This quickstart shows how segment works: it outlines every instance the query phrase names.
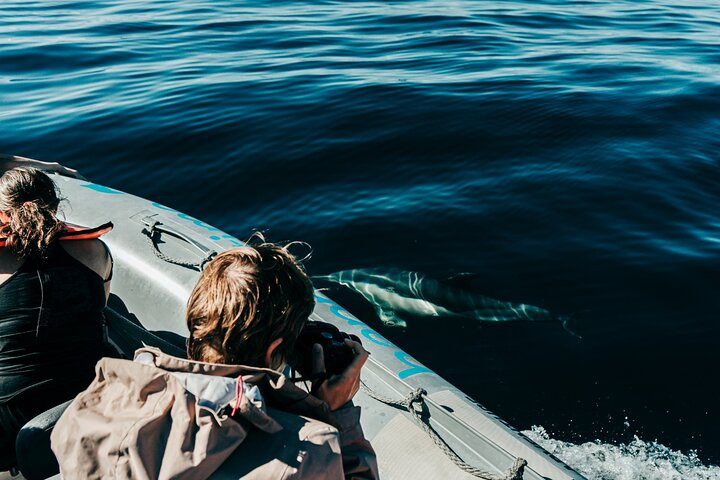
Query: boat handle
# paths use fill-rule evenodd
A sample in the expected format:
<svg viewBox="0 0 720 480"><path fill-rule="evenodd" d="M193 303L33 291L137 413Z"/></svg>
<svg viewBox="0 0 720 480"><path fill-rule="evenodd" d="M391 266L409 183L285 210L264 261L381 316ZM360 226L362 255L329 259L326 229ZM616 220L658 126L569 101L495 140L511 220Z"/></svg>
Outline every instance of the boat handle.
<svg viewBox="0 0 720 480"><path fill-rule="evenodd" d="M175 229L150 218L147 217L141 220L145 225L143 232L146 236L147 243L156 257L168 263L202 271L207 263L217 255L216 251L208 248L191 238ZM163 234L163 233L174 237L184 241L196 249L203 255L199 263L171 257L161 252L158 246L156 234Z"/></svg>

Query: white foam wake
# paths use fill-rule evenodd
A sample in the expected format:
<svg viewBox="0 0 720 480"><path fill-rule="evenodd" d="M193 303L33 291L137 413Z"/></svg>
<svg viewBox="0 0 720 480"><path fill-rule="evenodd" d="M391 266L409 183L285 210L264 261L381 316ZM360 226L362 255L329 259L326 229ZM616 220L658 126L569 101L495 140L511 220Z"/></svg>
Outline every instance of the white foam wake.
<svg viewBox="0 0 720 480"><path fill-rule="evenodd" d="M522 432L527 436L590 480L720 480L720 466L705 466L693 451L686 453L676 451L656 442L645 442L636 436L633 441L626 444L614 445L597 441L584 443L579 445L551 438L542 426L533 426L530 430Z"/></svg>

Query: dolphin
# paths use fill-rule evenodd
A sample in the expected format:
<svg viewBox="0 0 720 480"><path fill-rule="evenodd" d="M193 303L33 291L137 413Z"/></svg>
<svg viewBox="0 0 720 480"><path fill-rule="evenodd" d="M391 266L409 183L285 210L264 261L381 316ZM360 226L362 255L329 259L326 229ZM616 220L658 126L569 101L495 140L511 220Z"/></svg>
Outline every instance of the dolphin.
<svg viewBox="0 0 720 480"><path fill-rule="evenodd" d="M496 300L455 285L454 279L439 281L419 272L374 268L345 270L322 276L316 276L312 279L345 286L359 293L372 305L381 321L389 326L407 327L406 317L439 317L462 318L486 322L531 321L561 321L565 330L568 317L555 315L545 309L530 305Z"/></svg>

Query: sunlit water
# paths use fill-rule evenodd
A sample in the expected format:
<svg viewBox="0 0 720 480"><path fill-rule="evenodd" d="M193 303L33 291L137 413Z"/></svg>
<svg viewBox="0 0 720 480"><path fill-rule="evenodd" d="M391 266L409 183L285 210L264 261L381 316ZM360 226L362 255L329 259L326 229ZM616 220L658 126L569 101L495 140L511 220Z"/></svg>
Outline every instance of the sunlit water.
<svg viewBox="0 0 720 480"><path fill-rule="evenodd" d="M531 430L522 432L528 437L590 479L639 480L712 480L720 478L720 468L704 465L694 451L685 453L673 450L656 442L645 442L636 436L630 442L617 445L607 444L597 440L578 445L551 438L543 427L533 426Z"/></svg>
<svg viewBox="0 0 720 480"><path fill-rule="evenodd" d="M417 272L440 281L465 272L462 289L500 301L531 305L573 319L567 329L559 322L488 322L421 314L404 319L406 327L386 327L362 295L336 285L329 294L520 430L543 424L549 437L540 442L595 478L625 478L620 462L637 462L646 478L679 478L644 460L648 453L632 447L638 441L671 459L677 451L717 478L720 459L720 395L716 379L720 333L720 7L716 1L638 1L512 2L430 1L256 2L219 0L90 2L46 1L0 2L0 151L66 163L99 182L170 205L242 237L260 228L273 240L307 240L315 249L307 268L316 276L344 270L381 268ZM607 469L590 466L596 446L606 449Z"/></svg>

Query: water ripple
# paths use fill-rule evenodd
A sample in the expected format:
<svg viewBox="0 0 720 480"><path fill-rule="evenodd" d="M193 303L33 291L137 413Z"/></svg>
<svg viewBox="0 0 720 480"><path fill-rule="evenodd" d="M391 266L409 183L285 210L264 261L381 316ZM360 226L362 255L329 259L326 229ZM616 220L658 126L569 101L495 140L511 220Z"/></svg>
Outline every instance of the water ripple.
<svg viewBox="0 0 720 480"><path fill-rule="evenodd" d="M316 249L310 267L317 273L364 267L394 267L433 274L478 272L480 293L575 313L584 340L581 346L540 327L519 326L471 332L462 326L442 330L446 353L430 325L402 333L382 332L521 428L540 422L568 440L627 441L608 419L632 409L642 435L679 450L697 449L701 457L719 462L720 436L707 426L720 423L720 412L700 373L716 363L720 277L720 155L720 8L710 0L635 2L596 0L486 3L462 0L377 2L369 0L266 3L234 0L8 1L0 6L0 151L67 163L98 182L158 200L245 238L253 227L267 230L271 238L308 240ZM537 393L532 403L516 397L519 387ZM463 367L449 361L462 353Z"/></svg>

